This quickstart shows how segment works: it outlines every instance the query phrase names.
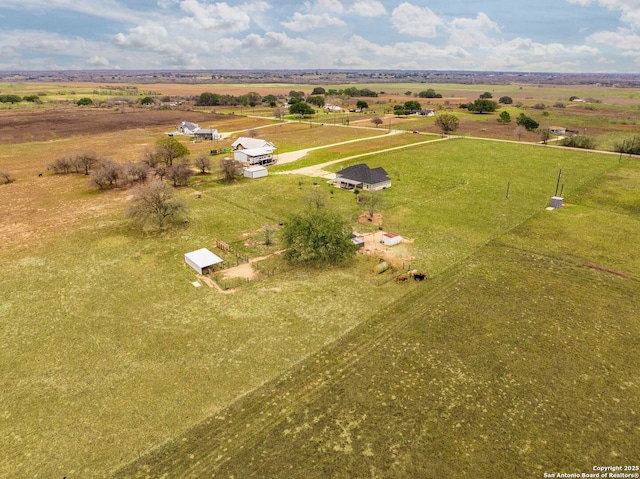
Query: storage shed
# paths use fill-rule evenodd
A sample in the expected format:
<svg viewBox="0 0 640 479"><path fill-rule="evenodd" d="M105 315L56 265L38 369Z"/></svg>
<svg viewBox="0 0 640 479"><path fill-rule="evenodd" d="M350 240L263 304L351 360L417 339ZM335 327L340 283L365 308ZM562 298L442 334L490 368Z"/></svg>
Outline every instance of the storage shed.
<svg viewBox="0 0 640 479"><path fill-rule="evenodd" d="M396 233L389 232L384 234L383 233L381 242L387 246L393 246L398 244L402 241L402 237Z"/></svg>
<svg viewBox="0 0 640 479"><path fill-rule="evenodd" d="M248 167L243 169L243 173L245 177L249 178L254 179L262 177L266 177L268 175L268 171L266 167L262 166L254 166L252 167Z"/></svg>
<svg viewBox="0 0 640 479"><path fill-rule="evenodd" d="M206 248L202 248L185 254L184 257L185 262L201 275L208 271L210 267L223 262L223 260Z"/></svg>

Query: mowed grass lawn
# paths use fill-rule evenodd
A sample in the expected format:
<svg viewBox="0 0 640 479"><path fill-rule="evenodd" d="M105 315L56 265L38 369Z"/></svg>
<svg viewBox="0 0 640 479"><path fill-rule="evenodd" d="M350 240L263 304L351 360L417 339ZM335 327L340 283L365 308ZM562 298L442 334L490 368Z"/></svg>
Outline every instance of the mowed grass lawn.
<svg viewBox="0 0 640 479"><path fill-rule="evenodd" d="M333 478L374 477L397 478L463 477L534 478L549 474L590 474L597 465L636 465L640 433L637 416L640 405L640 301L640 264L632 247L640 242L637 187L640 181L640 164L628 163L571 194L572 204L559 210L544 211L481 248L452 269L388 307L373 318L278 381L265 387L123 470L115 477L190 477ZM616 270L592 267L593 262Z"/></svg>
<svg viewBox="0 0 640 479"><path fill-rule="evenodd" d="M282 268L279 274L243 285L236 294L222 295L207 287L194 288L195 273L183 264L183 253L224 240L251 256L263 252L260 229L306 207L306 197L314 189L311 178L272 175L265 179L225 186L215 182L198 183L199 199L192 188L181 191L191 208L191 223L158 235L142 235L122 219L127 192L88 193L82 179L48 177L27 179L2 187L4 199L16 191L28 199L28 189L13 189L30 180L46 191L46 182L66 184L64 201L73 205L73 190L78 198L90 198L90 214L42 235L35 235L0 251L0 290L8 292L0 307L0 332L4 341L0 361L2 428L0 443L5 458L0 467L0 475L88 477L101 476L228 406L230 402L290 369L293 365L422 285L398 285L380 280L371 273L376 260L359 258L342 267L316 270ZM567 194L618 163L615 156L459 139L370 157L369 165L386 167L395 184L385 192L384 225L415 241L409 245L418 266L437 276L492 240L543 209L555 188L558 167L563 168ZM354 219L361 209L351 192L331 191L323 183L331 207ZM43 205L31 197L31 210L52 208L50 194ZM512 182L511 198L504 198L507 180ZM19 220L29 225L29 216Z"/></svg>

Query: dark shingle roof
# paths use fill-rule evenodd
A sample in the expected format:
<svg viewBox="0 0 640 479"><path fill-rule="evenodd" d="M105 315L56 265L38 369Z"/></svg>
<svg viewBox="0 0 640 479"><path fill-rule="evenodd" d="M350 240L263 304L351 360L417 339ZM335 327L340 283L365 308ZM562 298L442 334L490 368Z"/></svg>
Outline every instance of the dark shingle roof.
<svg viewBox="0 0 640 479"><path fill-rule="evenodd" d="M371 169L365 164L357 164L346 168L337 173L338 177L369 184L375 184L384 182L390 180L385 170L381 167Z"/></svg>

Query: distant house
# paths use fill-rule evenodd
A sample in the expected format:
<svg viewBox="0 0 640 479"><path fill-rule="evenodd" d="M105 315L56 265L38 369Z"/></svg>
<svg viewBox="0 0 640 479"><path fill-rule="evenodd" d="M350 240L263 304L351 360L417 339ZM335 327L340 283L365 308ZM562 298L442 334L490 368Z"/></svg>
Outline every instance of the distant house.
<svg viewBox="0 0 640 479"><path fill-rule="evenodd" d="M200 274L205 274L211 270L209 269L218 264L223 263L223 260L206 248L203 248L184 254L184 259L187 264Z"/></svg>
<svg viewBox="0 0 640 479"><path fill-rule="evenodd" d="M336 105L327 104L324 108L326 112L341 112L342 110L342 108Z"/></svg>
<svg viewBox="0 0 640 479"><path fill-rule="evenodd" d="M217 129L208 129L198 128L192 133L196 139L219 140L221 137Z"/></svg>
<svg viewBox="0 0 640 479"><path fill-rule="evenodd" d="M273 156L273 152L274 150L269 147L263 147L261 148L239 149L234 150L234 160L238 161L245 165L253 166L256 165L265 166L275 164L277 160Z"/></svg>
<svg viewBox="0 0 640 479"><path fill-rule="evenodd" d="M567 131L565 127L557 126L550 126L549 129L550 132L557 135L562 135L566 133Z"/></svg>
<svg viewBox="0 0 640 479"><path fill-rule="evenodd" d="M276 148L274 144L266 140L254 138L246 137L240 137L231 145L234 150L241 150L263 148L270 149L272 153Z"/></svg>
<svg viewBox="0 0 640 479"><path fill-rule="evenodd" d="M346 168L340 171L336 175L335 184L341 188L346 189L353 189L358 188L364 190L374 191L384 189L391 186L391 181L386 172L382 167L371 169L365 164L358 164Z"/></svg>
<svg viewBox="0 0 640 479"><path fill-rule="evenodd" d="M176 129L178 133L188 135L193 135L196 130L200 129L199 125L195 123L184 121L183 121Z"/></svg>

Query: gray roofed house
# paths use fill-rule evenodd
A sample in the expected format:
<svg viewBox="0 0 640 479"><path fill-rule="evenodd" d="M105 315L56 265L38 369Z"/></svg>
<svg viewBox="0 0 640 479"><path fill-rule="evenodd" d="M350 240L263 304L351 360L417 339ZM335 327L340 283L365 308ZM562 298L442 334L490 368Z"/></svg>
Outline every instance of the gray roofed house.
<svg viewBox="0 0 640 479"><path fill-rule="evenodd" d="M335 182L340 188L347 189L354 189L356 188L373 191L387 188L391 186L391 180L388 176L387 172L381 167L371 169L365 164L358 164L347 167L336 174Z"/></svg>
<svg viewBox="0 0 640 479"><path fill-rule="evenodd" d="M177 131L180 133L188 135L193 135L196 130L200 129L200 126L198 124L191 122L183 121L179 126L178 124Z"/></svg>

